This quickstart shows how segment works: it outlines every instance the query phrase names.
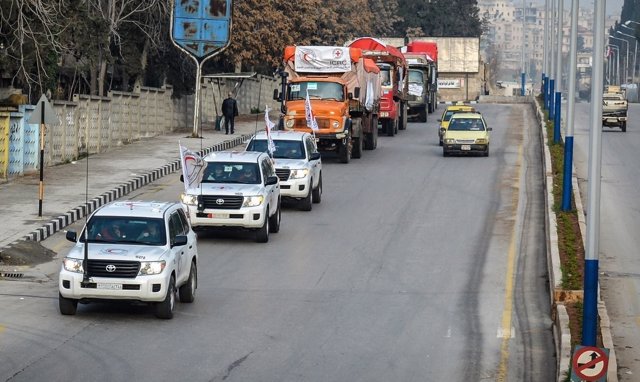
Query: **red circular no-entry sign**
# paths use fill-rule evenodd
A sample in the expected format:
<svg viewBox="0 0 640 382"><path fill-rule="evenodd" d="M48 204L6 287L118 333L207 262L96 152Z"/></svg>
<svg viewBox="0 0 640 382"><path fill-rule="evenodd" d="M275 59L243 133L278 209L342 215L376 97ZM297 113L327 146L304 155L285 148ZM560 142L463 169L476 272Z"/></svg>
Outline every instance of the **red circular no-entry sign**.
<svg viewBox="0 0 640 382"><path fill-rule="evenodd" d="M572 361L572 369L578 377L586 381L596 381L601 378L606 374L608 366L608 356L602 349L595 347L581 347L575 351Z"/></svg>

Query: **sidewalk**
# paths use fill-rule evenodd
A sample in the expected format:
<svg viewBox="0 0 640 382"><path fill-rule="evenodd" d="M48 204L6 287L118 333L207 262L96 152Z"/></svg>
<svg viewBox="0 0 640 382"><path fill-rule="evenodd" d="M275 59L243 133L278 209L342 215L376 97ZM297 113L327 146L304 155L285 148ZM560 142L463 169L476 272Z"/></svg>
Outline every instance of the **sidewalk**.
<svg viewBox="0 0 640 382"><path fill-rule="evenodd" d="M3 250L22 240L42 241L72 223L84 217L87 213L86 200L88 199L89 213L106 203L119 198L166 175L172 174L180 170L179 151L178 142L189 149L197 152L202 149L202 155L214 151L227 150L240 144L247 139L258 129L264 129L264 115L243 115L235 119L235 135L225 135L223 126L221 131L215 131L211 125L203 127L203 139L191 138L191 131L182 131L138 141L101 154L96 154L88 158L89 174L88 198L86 198L86 185L87 157L72 163L48 167L44 169L44 191L42 217L38 217L39 195L39 172L15 178L0 184L0 209L2 213L2 224L0 224L0 265L2 265Z"/></svg>

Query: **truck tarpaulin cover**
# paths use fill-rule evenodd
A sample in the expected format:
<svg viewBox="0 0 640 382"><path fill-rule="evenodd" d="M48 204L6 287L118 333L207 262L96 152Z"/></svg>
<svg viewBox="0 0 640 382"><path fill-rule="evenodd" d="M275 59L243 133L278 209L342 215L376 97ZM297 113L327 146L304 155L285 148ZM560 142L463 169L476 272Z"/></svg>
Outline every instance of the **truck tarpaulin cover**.
<svg viewBox="0 0 640 382"><path fill-rule="evenodd" d="M379 103L381 87L379 74L380 70L372 60L362 57L362 53L361 49L329 46L287 46L284 51L284 57L285 70L291 79L297 79L301 77L323 75L339 78L346 83L348 92L354 92L355 87L360 87L360 92L359 101L370 111L373 105ZM322 51L335 52L335 49L344 49L348 56L344 56L349 66L345 69L337 70L337 66L332 72L326 72L322 66L318 68L312 65L302 66L306 69L301 70L297 69L296 60L299 52L313 52ZM316 55L316 62L319 56Z"/></svg>
<svg viewBox="0 0 640 382"><path fill-rule="evenodd" d="M438 61L438 47L436 42L418 41L413 41L408 43L406 47L406 53L423 53L427 54L432 61Z"/></svg>

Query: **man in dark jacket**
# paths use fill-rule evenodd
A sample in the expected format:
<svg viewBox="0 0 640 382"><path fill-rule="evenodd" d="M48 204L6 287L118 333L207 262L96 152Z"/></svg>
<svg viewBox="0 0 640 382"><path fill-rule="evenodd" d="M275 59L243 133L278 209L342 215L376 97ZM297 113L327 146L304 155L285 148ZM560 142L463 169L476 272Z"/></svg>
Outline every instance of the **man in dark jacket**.
<svg viewBox="0 0 640 382"><path fill-rule="evenodd" d="M233 92L228 92L228 98L225 99L222 104L222 112L225 119L225 134L229 134L229 132L234 135L234 120L235 116L238 116L238 110L236 101L233 97Z"/></svg>

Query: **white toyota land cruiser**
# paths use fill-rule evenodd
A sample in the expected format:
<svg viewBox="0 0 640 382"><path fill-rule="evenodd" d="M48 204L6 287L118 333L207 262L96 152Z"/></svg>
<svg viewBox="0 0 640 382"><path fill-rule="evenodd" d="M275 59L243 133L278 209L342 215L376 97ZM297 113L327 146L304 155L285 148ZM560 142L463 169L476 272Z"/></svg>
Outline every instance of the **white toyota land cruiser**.
<svg viewBox="0 0 640 382"><path fill-rule="evenodd" d="M168 319L172 318L176 301L176 289L182 302L190 303L194 301L197 284L197 237L191 228L180 203L131 201L118 201L105 205L92 214L80 235L73 231L67 231L66 238L76 244L64 259L59 276L59 310L64 315L75 315L78 302L84 303L94 300L132 300L154 303L156 317Z"/></svg>
<svg viewBox="0 0 640 382"><path fill-rule="evenodd" d="M255 230L257 242L267 242L271 233L278 233L280 226L281 210L280 206L281 202L279 180L277 176L271 159L266 153L254 152L223 151L211 153L204 158L207 164L200 184L181 195L181 199L188 212L191 224L194 228L201 227L219 228L223 227Z"/></svg>
<svg viewBox="0 0 640 382"><path fill-rule="evenodd" d="M297 131L272 131L271 136L275 146L273 156L275 163L275 171L280 180L281 194L284 200L292 200L300 203L300 209L307 211L312 210L312 203L321 203L322 187L322 165L320 153L318 152L315 140L311 133ZM250 141L247 146L247 151L259 151L266 152L268 144L266 132L262 131L257 133Z"/></svg>

